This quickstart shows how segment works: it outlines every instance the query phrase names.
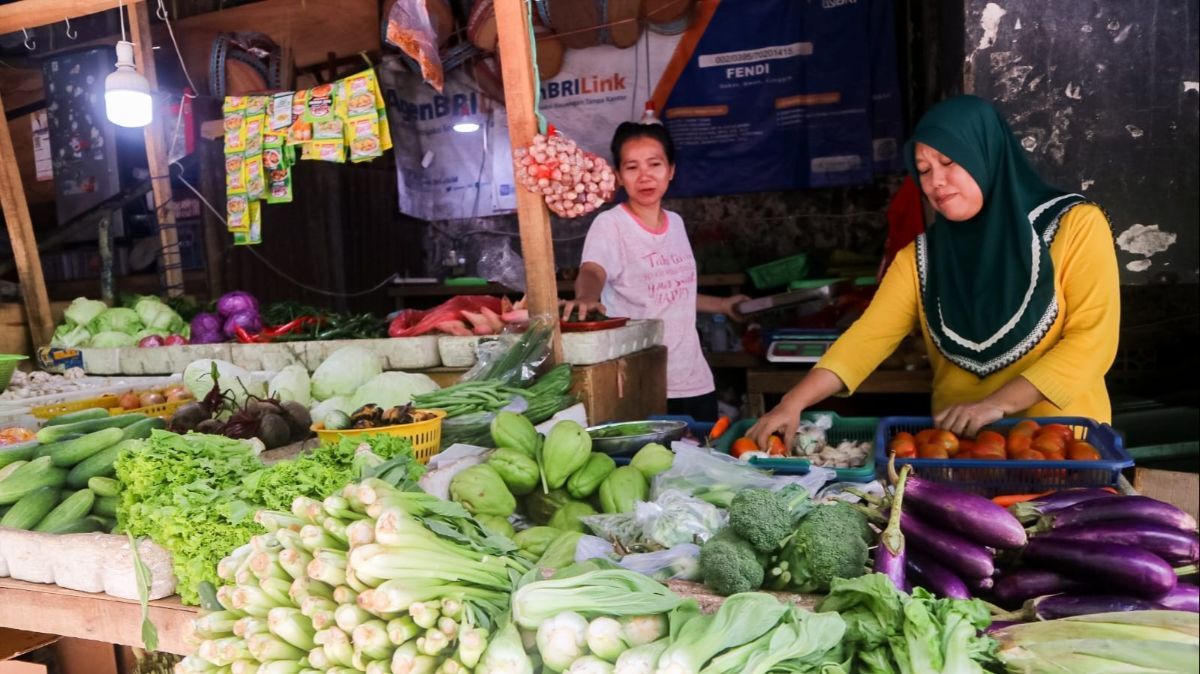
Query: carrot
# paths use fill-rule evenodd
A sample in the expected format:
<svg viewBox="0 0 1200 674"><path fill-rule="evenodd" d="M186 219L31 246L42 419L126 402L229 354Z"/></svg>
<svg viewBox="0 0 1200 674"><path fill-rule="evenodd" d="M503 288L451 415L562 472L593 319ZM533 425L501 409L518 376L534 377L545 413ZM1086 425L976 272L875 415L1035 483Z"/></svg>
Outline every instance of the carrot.
<svg viewBox="0 0 1200 674"><path fill-rule="evenodd" d="M708 436L710 440L716 440L730 427L731 423L729 417L721 416L714 425L710 431Z"/></svg>
<svg viewBox="0 0 1200 674"><path fill-rule="evenodd" d="M995 504L1006 508L1014 504L1033 500L1054 493L1054 490L1036 494L1027 494L1005 495L996 496L992 500Z"/></svg>

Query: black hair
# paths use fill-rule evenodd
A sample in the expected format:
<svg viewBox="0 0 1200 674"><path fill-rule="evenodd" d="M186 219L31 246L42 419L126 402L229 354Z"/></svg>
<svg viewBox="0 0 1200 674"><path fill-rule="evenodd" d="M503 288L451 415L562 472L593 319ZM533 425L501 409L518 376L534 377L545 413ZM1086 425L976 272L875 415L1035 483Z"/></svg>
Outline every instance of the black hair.
<svg viewBox="0 0 1200 674"><path fill-rule="evenodd" d="M614 133L611 145L611 149L614 165L618 172L621 162L620 152L626 142L638 138L649 138L657 141L662 145L668 164L675 165L675 147L668 131L662 124L644 124L632 122L624 122L619 125Z"/></svg>

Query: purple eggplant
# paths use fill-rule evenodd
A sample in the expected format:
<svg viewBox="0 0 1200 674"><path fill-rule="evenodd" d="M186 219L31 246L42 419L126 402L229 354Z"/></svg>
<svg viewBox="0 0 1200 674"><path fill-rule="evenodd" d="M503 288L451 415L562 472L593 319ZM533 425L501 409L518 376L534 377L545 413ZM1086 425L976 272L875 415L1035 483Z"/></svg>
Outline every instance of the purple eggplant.
<svg viewBox="0 0 1200 674"><path fill-rule="evenodd" d="M901 529L901 516L906 487L911 467L906 465L901 471L897 480L887 526L881 533L878 545L874 553L873 570L888 577L897 589L907 593L909 585L906 575L906 561L905 539Z"/></svg>
<svg viewBox="0 0 1200 674"><path fill-rule="evenodd" d="M1197 526L1196 520L1189 514L1167 503L1143 496L1125 496L1120 498L1085 501L1044 516L1039 524L1039 528L1043 530L1102 521L1123 519L1145 520L1187 531L1195 531Z"/></svg>
<svg viewBox="0 0 1200 674"><path fill-rule="evenodd" d="M930 523L955 532L982 546L988 546L1003 549L1019 548L1027 542L1026 531L1018 520L1009 512L986 498L960 490L951 486L909 476L907 490L911 510L919 514Z"/></svg>
<svg viewBox="0 0 1200 674"><path fill-rule="evenodd" d="M1158 602L1136 597L1113 595L1075 595L1059 594L1033 599L1026 603L1023 612L1023 617L1028 620L1052 620L1090 614L1127 611L1161 610L1165 607Z"/></svg>
<svg viewBox="0 0 1200 674"><path fill-rule="evenodd" d="M1173 566L1191 564L1200 560L1200 540L1195 532L1188 532L1154 522L1141 520L1119 520L1101 521L1055 528L1041 536L1055 539L1082 540L1104 543L1115 543L1139 547L1154 553Z"/></svg>
<svg viewBox="0 0 1200 674"><path fill-rule="evenodd" d="M1069 578L1053 571L1029 567L1025 567L1003 573L996 581L992 593L997 603L1006 607L1016 606L1030 599L1041 596L1066 592L1082 592L1088 588L1085 583Z"/></svg>
<svg viewBox="0 0 1200 674"><path fill-rule="evenodd" d="M1000 620L993 620L985 630L985 634L990 634L996 631L1022 623L1020 621Z"/></svg>
<svg viewBox="0 0 1200 674"><path fill-rule="evenodd" d="M927 524L908 512L902 512L901 517L901 527L907 542L926 552L963 577L976 578L992 577L995 568L992 556L983 546L966 539L954 533L939 530Z"/></svg>
<svg viewBox="0 0 1200 674"><path fill-rule="evenodd" d="M975 578L963 579L973 596L984 595L989 593L994 587L996 579L993 577L988 577L984 578Z"/></svg>
<svg viewBox="0 0 1200 674"><path fill-rule="evenodd" d="M1028 562L1080 578L1086 578L1094 584L1117 591L1150 598L1162 597L1176 587L1177 577L1173 568L1157 555L1134 546L1078 540L1066 540L1038 537L1029 542L1023 553L1023 558Z"/></svg>
<svg viewBox="0 0 1200 674"><path fill-rule="evenodd" d="M1009 507L1009 511L1021 521L1026 522L1036 521L1041 516L1084 502L1105 498L1114 498L1120 496L1104 488L1078 488L1062 490L1028 501L1015 504Z"/></svg>
<svg viewBox="0 0 1200 674"><path fill-rule="evenodd" d="M916 584L929 590L939 597L955 599L971 599L971 594L966 584L952 571L936 561L914 550L908 550L907 555L907 569L913 576Z"/></svg>
<svg viewBox="0 0 1200 674"><path fill-rule="evenodd" d="M1156 601L1169 609L1196 613L1200 613L1200 587L1189 583L1179 582L1173 590Z"/></svg>

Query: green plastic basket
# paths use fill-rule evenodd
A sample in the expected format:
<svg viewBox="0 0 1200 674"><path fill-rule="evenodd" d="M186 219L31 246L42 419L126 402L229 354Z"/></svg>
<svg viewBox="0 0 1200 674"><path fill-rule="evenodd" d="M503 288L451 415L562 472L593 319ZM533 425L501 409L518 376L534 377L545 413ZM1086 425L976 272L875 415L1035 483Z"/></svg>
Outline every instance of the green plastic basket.
<svg viewBox="0 0 1200 674"><path fill-rule="evenodd" d="M27 359L28 356L11 354L0 354L0 393L4 392L9 384L19 362Z"/></svg>
<svg viewBox="0 0 1200 674"><path fill-rule="evenodd" d="M802 421L811 422L822 416L831 417L833 422L826 434L827 441L833 444L849 440L874 444L878 426L879 419L871 417L842 417L832 412L804 412L801 417ZM750 461L753 466L780 474L807 474L812 464L806 459L797 457L783 458L756 458ZM876 461L873 450L868 453L863 466L835 469L838 481L869 482L875 478ZM734 423L715 443L715 449L729 454L733 442L744 435L756 422L756 418L748 418Z"/></svg>
<svg viewBox="0 0 1200 674"><path fill-rule="evenodd" d="M807 254L798 254L746 269L755 287L761 290L782 286L803 278L807 272Z"/></svg>

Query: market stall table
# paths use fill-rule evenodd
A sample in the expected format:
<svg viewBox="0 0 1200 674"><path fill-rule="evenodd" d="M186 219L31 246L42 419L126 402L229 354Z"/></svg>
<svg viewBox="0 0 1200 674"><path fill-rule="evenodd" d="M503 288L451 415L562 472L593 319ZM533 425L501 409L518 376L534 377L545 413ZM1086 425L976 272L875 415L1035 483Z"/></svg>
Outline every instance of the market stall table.
<svg viewBox="0 0 1200 674"><path fill-rule="evenodd" d="M141 608L138 602L98 593L94 594L65 589L55 585L31 583L0 577L0 627L64 636L144 648L141 638ZM183 655L189 654L195 649L185 641L186 624L195 617L199 608L182 605L176 596L150 602L150 619L157 629L159 640L158 650Z"/></svg>
<svg viewBox="0 0 1200 674"><path fill-rule="evenodd" d="M750 416L757 417L761 416L766 412L765 394L782 395L791 390L808 372L811 368L789 366L781 367L762 367L747 369L746 380L750 411ZM932 373L929 369L911 370L877 370L869 376L857 390L857 393L874 394L926 394L932 392Z"/></svg>

